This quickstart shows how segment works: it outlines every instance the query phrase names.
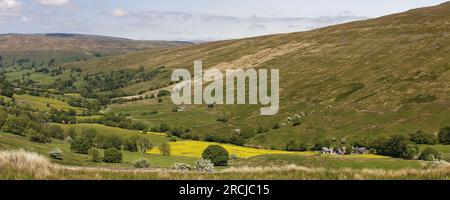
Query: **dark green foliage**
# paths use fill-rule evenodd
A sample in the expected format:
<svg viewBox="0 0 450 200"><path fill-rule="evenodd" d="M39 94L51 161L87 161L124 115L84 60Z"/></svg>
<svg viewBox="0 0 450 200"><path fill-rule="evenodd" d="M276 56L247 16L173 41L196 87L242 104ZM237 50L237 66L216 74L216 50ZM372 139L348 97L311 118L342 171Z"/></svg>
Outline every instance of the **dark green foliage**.
<svg viewBox="0 0 450 200"><path fill-rule="evenodd" d="M431 161L440 160L442 155L440 152L433 148L429 147L425 149L421 152L421 153L419 157L420 160L429 161Z"/></svg>
<svg viewBox="0 0 450 200"><path fill-rule="evenodd" d="M64 130L60 127L62 126L56 125L50 125L48 128L49 136L60 140L64 140Z"/></svg>
<svg viewBox="0 0 450 200"><path fill-rule="evenodd" d="M426 133L422 131L418 131L418 132L410 134L409 136L410 140L416 143L417 144L428 144L432 145L437 144L439 143L439 139L436 135L428 133Z"/></svg>
<svg viewBox="0 0 450 200"><path fill-rule="evenodd" d="M161 124L159 128L159 131L162 132L166 132L170 131L170 126L166 124Z"/></svg>
<svg viewBox="0 0 450 200"><path fill-rule="evenodd" d="M121 149L122 143L121 137L113 135L109 135L104 138L102 143L101 144L101 148L103 149L107 149L112 148Z"/></svg>
<svg viewBox="0 0 450 200"><path fill-rule="evenodd" d="M105 149L104 154L103 161L109 163L120 163L122 162L122 158L123 156L121 152L115 148L111 148L106 150Z"/></svg>
<svg viewBox="0 0 450 200"><path fill-rule="evenodd" d="M450 127L445 127L441 129L439 133L439 142L442 144L450 144Z"/></svg>
<svg viewBox="0 0 450 200"><path fill-rule="evenodd" d="M78 153L84 154L88 154L89 150L94 146L97 135L97 133L95 129L84 129L81 134L76 138L73 141L70 148L73 152Z"/></svg>
<svg viewBox="0 0 450 200"><path fill-rule="evenodd" d="M175 128L170 131L170 132L173 136L180 137L184 134L185 134L185 130L182 128Z"/></svg>
<svg viewBox="0 0 450 200"><path fill-rule="evenodd" d="M3 127L6 122L8 118L8 113L4 111L4 110L0 108L0 129Z"/></svg>
<svg viewBox="0 0 450 200"><path fill-rule="evenodd" d="M140 130L142 131L147 129L147 125L145 123L141 122L134 122L133 124L132 122L131 129L136 130Z"/></svg>
<svg viewBox="0 0 450 200"><path fill-rule="evenodd" d="M306 142L297 142L293 140L291 140L286 144L285 149L287 151L306 151L308 150L308 146Z"/></svg>
<svg viewBox="0 0 450 200"><path fill-rule="evenodd" d="M319 137L315 137L317 138L314 138L312 142L313 142L313 145L312 150L318 151L322 150L323 147L330 147L332 143L330 140L321 138Z"/></svg>
<svg viewBox="0 0 450 200"><path fill-rule="evenodd" d="M141 136L131 136L133 137L126 138L123 145L125 150L127 150L133 152L140 152L144 153L147 151L152 149L153 147L153 146L150 141L146 138Z"/></svg>
<svg viewBox="0 0 450 200"><path fill-rule="evenodd" d="M150 164L147 160L142 159L135 161L133 164L134 167L140 169L145 169L150 168Z"/></svg>
<svg viewBox="0 0 450 200"><path fill-rule="evenodd" d="M5 132L9 132L18 135L25 136L26 134L26 130L30 121L30 119L26 116L10 116L12 117L8 117L4 126L3 129Z"/></svg>
<svg viewBox="0 0 450 200"><path fill-rule="evenodd" d="M27 134L30 138L32 142L41 143L46 143L51 141L49 136L44 133L40 132L39 132L33 129L28 129L27 132Z"/></svg>
<svg viewBox="0 0 450 200"><path fill-rule="evenodd" d="M412 159L416 157L419 153L419 149L417 145L409 140L408 138L402 135L394 135L390 137L390 138L377 140L373 145L375 149L376 149L378 154L395 157L400 158L408 159Z"/></svg>
<svg viewBox="0 0 450 200"><path fill-rule="evenodd" d="M206 160L210 160L215 166L226 166L228 163L229 158L229 154L227 150L221 146L217 145L211 145L204 150L202 154L202 158Z"/></svg>
<svg viewBox="0 0 450 200"><path fill-rule="evenodd" d="M170 91L165 90L161 90L159 91L157 96L159 97L170 96L171 95Z"/></svg>

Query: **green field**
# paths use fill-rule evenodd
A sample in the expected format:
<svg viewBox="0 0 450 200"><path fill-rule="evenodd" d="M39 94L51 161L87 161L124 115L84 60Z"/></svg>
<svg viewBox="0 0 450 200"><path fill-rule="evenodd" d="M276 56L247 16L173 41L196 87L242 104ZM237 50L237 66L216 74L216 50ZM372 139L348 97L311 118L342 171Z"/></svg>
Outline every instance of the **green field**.
<svg viewBox="0 0 450 200"><path fill-rule="evenodd" d="M44 97L40 97L28 95L14 95L14 97L18 103L23 104L32 108L32 109L36 109L42 111L48 111L53 108L55 109L68 111L68 110L72 109L76 111L80 114L81 113L82 113L84 109L76 107L71 106L64 102L57 99L48 98Z"/></svg>
<svg viewBox="0 0 450 200"><path fill-rule="evenodd" d="M80 124L72 124L74 125L66 124L62 124L64 125L59 124L57 125L61 125L64 130L66 130L70 128L74 128L75 129L77 133L79 133L84 129L95 129L99 135L113 135L118 136L122 138L125 138L133 136L141 136L146 138L150 140L151 143L157 146L158 145L162 142L168 141L170 139L166 137L161 135L162 134L150 133L144 134L138 131L124 129L113 127L111 127L99 124L92 124L82 123Z"/></svg>

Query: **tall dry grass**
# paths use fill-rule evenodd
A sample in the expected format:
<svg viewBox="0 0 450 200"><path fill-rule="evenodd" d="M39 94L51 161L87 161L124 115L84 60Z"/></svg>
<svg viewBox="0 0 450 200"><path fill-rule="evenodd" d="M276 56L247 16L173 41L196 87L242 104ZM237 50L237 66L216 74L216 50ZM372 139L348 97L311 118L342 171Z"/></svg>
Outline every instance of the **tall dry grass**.
<svg viewBox="0 0 450 200"><path fill-rule="evenodd" d="M6 176L11 176L14 174L6 174L4 173L26 172L26 173L22 175L31 175L37 179L41 179L47 177L53 173L56 169L55 164L51 163L47 158L43 156L33 152L29 152L22 149L18 150L0 151L0 167L1 177Z"/></svg>

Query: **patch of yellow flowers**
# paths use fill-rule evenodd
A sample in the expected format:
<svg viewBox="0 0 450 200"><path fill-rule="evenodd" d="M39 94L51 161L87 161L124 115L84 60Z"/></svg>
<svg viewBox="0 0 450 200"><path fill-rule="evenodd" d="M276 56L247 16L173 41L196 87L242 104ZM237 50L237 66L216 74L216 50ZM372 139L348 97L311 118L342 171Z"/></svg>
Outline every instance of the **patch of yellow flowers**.
<svg viewBox="0 0 450 200"><path fill-rule="evenodd" d="M213 145L219 145L223 147L228 151L230 155L234 154L241 158L246 158L263 155L272 154L284 154L307 155L314 155L314 152L294 152L275 150L260 149L247 147L235 146L237 145L223 144L210 142L194 141L180 141L176 142L170 142L171 152L171 156L178 156L193 157L200 158L203 152L208 146ZM154 154L161 154L157 147L153 149L147 153Z"/></svg>

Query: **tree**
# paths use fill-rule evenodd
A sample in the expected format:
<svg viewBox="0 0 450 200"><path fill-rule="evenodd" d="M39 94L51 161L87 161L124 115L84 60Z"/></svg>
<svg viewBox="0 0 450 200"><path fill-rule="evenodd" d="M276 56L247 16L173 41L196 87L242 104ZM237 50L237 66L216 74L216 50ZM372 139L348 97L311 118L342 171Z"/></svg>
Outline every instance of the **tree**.
<svg viewBox="0 0 450 200"><path fill-rule="evenodd" d="M169 156L171 155L171 151L170 144L166 142L162 142L159 146L160 147L158 147L161 154L161 155L165 156Z"/></svg>
<svg viewBox="0 0 450 200"><path fill-rule="evenodd" d="M162 132L166 132L170 130L170 126L166 124L161 124L159 128L159 131Z"/></svg>
<svg viewBox="0 0 450 200"><path fill-rule="evenodd" d="M112 148L105 150L104 153L103 161L105 162L112 163L120 163L122 162L122 158L123 156L121 152L115 148Z"/></svg>
<svg viewBox="0 0 450 200"><path fill-rule="evenodd" d="M409 143L403 144L405 145L401 157L402 158L410 160L414 159L418 156L420 151L418 145L411 142L407 142Z"/></svg>
<svg viewBox="0 0 450 200"><path fill-rule="evenodd" d="M147 138L143 137L138 137L140 138L136 141L136 145L138 152L144 153L152 149L153 147L153 146L149 140Z"/></svg>
<svg viewBox="0 0 450 200"><path fill-rule="evenodd" d="M419 151L418 145L412 142L406 137L402 135L393 135L387 139L379 140L375 143L373 147L376 149L379 154L389 156L400 158L408 159L412 159L416 157L418 155Z"/></svg>
<svg viewBox="0 0 450 200"><path fill-rule="evenodd" d="M50 125L48 128L48 130L50 137L56 138L57 139L64 140L64 130L60 127L62 126L56 125Z"/></svg>
<svg viewBox="0 0 450 200"><path fill-rule="evenodd" d="M41 143L46 143L51 141L49 137L45 134L41 132L39 132L33 129L28 129L27 132L27 134L30 138L32 142Z"/></svg>
<svg viewBox="0 0 450 200"><path fill-rule="evenodd" d="M80 135L79 137L75 138L71 145L70 149L75 153L88 154L88 151L94 146L97 135L97 133L95 129L84 129Z"/></svg>
<svg viewBox="0 0 450 200"><path fill-rule="evenodd" d="M439 133L439 142L442 144L450 144L450 127L445 127L441 129Z"/></svg>
<svg viewBox="0 0 450 200"><path fill-rule="evenodd" d="M141 122L136 122L132 124L131 128L135 130L142 130L140 131L147 129L147 125Z"/></svg>
<svg viewBox="0 0 450 200"><path fill-rule="evenodd" d="M102 156L100 152L97 148L91 148L88 153L88 154L90 157L92 162L97 162L97 163L102 161Z"/></svg>
<svg viewBox="0 0 450 200"><path fill-rule="evenodd" d="M106 137L101 145L102 150L103 149L107 149L112 148L121 149L122 143L122 141L120 137L115 135L108 135L110 136L106 136Z"/></svg>
<svg viewBox="0 0 450 200"><path fill-rule="evenodd" d="M8 113L6 112L2 109L0 109L0 129L4 126L8 118Z"/></svg>
<svg viewBox="0 0 450 200"><path fill-rule="evenodd" d="M429 147L425 149L421 152L421 153L419 157L420 160L429 161L431 161L440 160L442 155L440 152L433 148Z"/></svg>
<svg viewBox="0 0 450 200"><path fill-rule="evenodd" d="M219 145L210 145L204 150L202 154L202 158L206 160L210 160L215 166L226 166L228 163L229 158L229 154L227 150L221 146Z"/></svg>
<svg viewBox="0 0 450 200"><path fill-rule="evenodd" d="M433 145L439 143L439 139L436 135L428 133L426 133L422 131L418 131L409 135L410 140L416 143L417 144L428 144Z"/></svg>
<svg viewBox="0 0 450 200"><path fill-rule="evenodd" d="M18 135L25 136L26 134L26 130L28 126L29 121L30 121L28 117L24 116L14 116L7 118L6 122L3 128L3 129L5 132L9 132Z"/></svg>
<svg viewBox="0 0 450 200"><path fill-rule="evenodd" d="M69 138L73 139L77 138L77 134L75 128L71 127L70 128L66 130L65 135L65 137L71 137Z"/></svg>

